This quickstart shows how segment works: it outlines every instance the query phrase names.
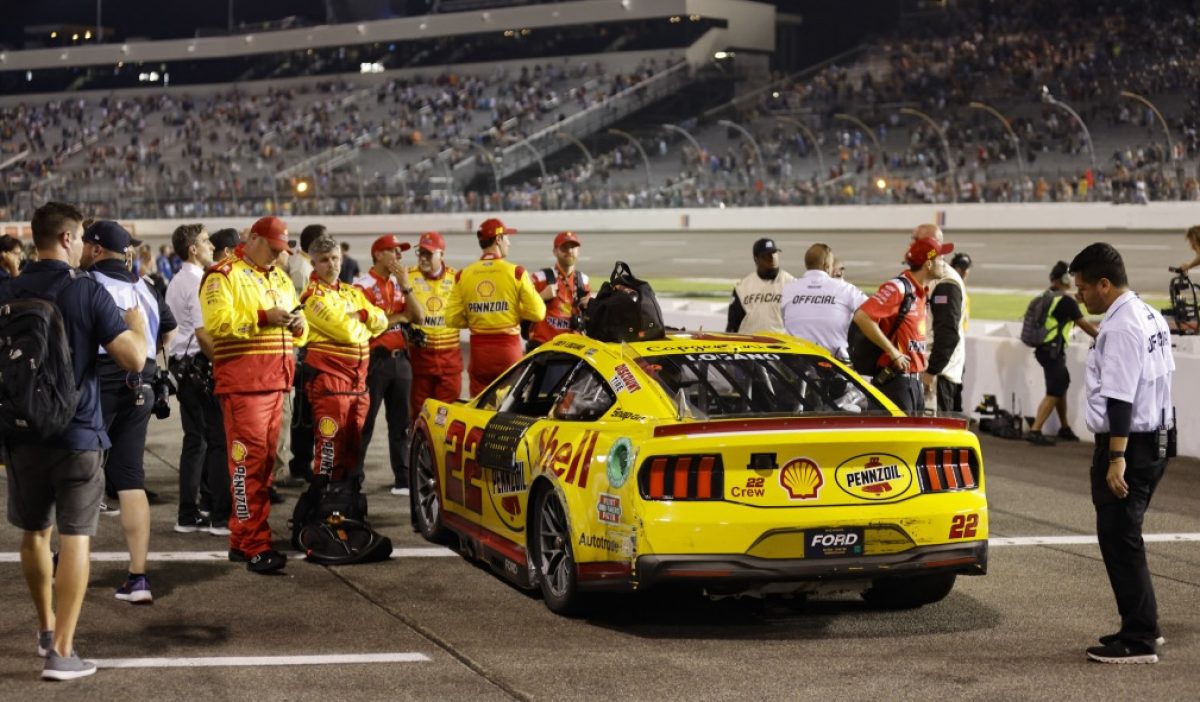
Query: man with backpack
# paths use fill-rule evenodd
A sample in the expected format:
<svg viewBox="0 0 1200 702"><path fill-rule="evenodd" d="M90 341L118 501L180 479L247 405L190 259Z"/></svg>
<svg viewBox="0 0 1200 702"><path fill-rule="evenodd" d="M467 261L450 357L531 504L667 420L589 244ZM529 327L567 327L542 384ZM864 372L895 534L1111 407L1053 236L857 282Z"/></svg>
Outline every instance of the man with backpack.
<svg viewBox="0 0 1200 702"><path fill-rule="evenodd" d="M74 650L73 639L88 581L90 541L96 530L103 489L102 452L110 446L103 422L96 372L97 349L103 347L115 363L131 374L143 370L149 345L142 316L135 307L120 313L112 298L95 279L72 268L79 264L84 244L81 212L69 205L51 202L37 209L31 222L38 260L29 264L19 277L0 284L0 372L6 380L0 388L0 421L7 444L8 521L24 531L20 553L22 567L39 619L38 654L46 658L42 675L44 679L67 680L94 674L96 664L80 659ZM52 565L51 531L56 523L59 532L57 572ZM30 355L42 362L35 364L24 362Z"/></svg>
<svg viewBox="0 0 1200 702"><path fill-rule="evenodd" d="M1055 438L1044 435L1041 430L1052 411L1057 413L1060 426L1057 438L1066 441L1078 441L1068 422L1066 393L1071 382L1066 360L1066 352L1072 327L1077 325L1094 339L1099 330L1084 317L1074 297L1068 294L1073 284L1066 261L1058 261L1050 271L1050 287L1028 305L1023 322L1021 338L1025 344L1034 348L1035 359L1043 369L1046 388L1046 393L1038 406L1027 440L1038 446L1054 446Z"/></svg>
<svg viewBox="0 0 1200 702"><path fill-rule="evenodd" d="M104 469L107 488L116 492L120 506L120 520L129 550L130 560L127 579L116 591L116 599L136 604L153 602L146 567L150 535L150 510L145 484L144 458L147 430L155 400L151 384L157 371L157 349L172 333L177 325L170 308L152 285L126 268L126 254L136 243L127 230L115 221L99 220L84 231L83 265L111 296L119 309L137 309L144 319L150 345L146 352L147 359L141 374L127 373L101 348L96 366L104 424L112 445L105 458Z"/></svg>
<svg viewBox="0 0 1200 702"><path fill-rule="evenodd" d="M532 277L535 288L546 304L546 317L532 326L526 348L528 352L562 334L580 331L580 309L591 296L590 282L587 275L576 269L581 243L574 232L563 231L554 238L553 251L556 261L555 266L534 272Z"/></svg>
<svg viewBox="0 0 1200 702"><path fill-rule="evenodd" d="M929 282L943 277L945 265L943 256L953 251L953 244L939 242L935 237L924 237L912 241L904 257L909 269L885 283L854 314L853 321L864 337L880 351L876 357L874 383L885 395L908 414L919 413L924 410L924 392L919 375L927 368L927 320L925 287Z"/></svg>

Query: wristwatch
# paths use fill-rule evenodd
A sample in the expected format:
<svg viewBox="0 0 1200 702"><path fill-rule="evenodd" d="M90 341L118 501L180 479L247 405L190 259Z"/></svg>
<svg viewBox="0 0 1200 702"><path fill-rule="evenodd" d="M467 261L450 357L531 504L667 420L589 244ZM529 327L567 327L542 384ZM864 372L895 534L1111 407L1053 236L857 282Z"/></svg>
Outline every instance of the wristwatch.
<svg viewBox="0 0 1200 702"><path fill-rule="evenodd" d="M1125 453L1124 449L1119 451L1109 451L1109 463L1119 459L1123 460L1125 457Z"/></svg>

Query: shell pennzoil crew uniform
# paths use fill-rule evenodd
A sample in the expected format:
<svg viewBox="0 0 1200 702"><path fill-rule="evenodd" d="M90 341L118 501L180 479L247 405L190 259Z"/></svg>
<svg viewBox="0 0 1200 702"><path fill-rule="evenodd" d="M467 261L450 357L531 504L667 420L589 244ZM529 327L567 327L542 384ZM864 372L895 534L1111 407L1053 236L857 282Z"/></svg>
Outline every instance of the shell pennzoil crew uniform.
<svg viewBox="0 0 1200 702"><path fill-rule="evenodd" d="M215 392L221 402L228 448L228 464L231 476L232 512L229 523L231 548L243 552L248 559L270 550L271 536L268 520L270 507L269 490L283 406L295 375L294 346L303 345L307 337L307 325L298 338L286 327L266 326L266 311L273 308L294 309L298 304L294 285L286 273L276 266L266 270L247 260L240 248L236 253L210 268L201 285L201 306L204 325L214 339Z"/></svg>
<svg viewBox="0 0 1200 702"><path fill-rule="evenodd" d="M370 303L360 288L336 281L331 286L313 273L301 299L310 329L304 365L313 370L304 388L311 407L315 439L313 474L336 481L358 470L362 447L361 434L370 406L366 383L369 368L370 340L387 329L387 318L383 310Z"/></svg>
<svg viewBox="0 0 1200 702"><path fill-rule="evenodd" d="M476 395L523 356L520 321L540 322L545 316L546 308L526 269L489 252L459 272L446 309L446 323L449 327L470 329L470 352L468 367L471 395Z"/></svg>
<svg viewBox="0 0 1200 702"><path fill-rule="evenodd" d="M568 274L557 264L553 267L534 272L533 279L535 289L539 294L548 286L557 283L557 295L546 303L546 312L544 320L533 326L529 334L532 347L549 342L556 336L578 330L572 323L576 316L580 302L591 294L590 281L587 275L577 271Z"/></svg>
<svg viewBox="0 0 1200 702"><path fill-rule="evenodd" d="M440 276L430 277L422 273L419 267L414 266L408 270L413 297L419 301L425 313L422 322L416 326L426 335L423 346L412 348L410 352L413 371L413 381L410 406L410 417L415 417L426 399L431 398L450 403L460 399L463 367L459 328L447 327L445 312L455 281L457 270L445 265Z"/></svg>

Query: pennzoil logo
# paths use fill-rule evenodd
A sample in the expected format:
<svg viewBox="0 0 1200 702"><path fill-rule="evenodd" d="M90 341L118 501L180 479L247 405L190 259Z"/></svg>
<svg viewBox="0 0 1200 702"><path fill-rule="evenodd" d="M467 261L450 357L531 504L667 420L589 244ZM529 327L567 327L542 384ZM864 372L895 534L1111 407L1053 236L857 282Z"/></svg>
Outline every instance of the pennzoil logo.
<svg viewBox="0 0 1200 702"><path fill-rule="evenodd" d="M877 453L856 456L843 462L836 470L835 480L842 491L856 498L875 501L891 499L904 493L912 484L913 474L908 465L899 457L888 454Z"/></svg>
<svg viewBox="0 0 1200 702"><path fill-rule="evenodd" d="M240 463L244 462L248 455L248 451L243 443L235 440L231 443L230 450L230 455L235 463Z"/></svg>
<svg viewBox="0 0 1200 702"><path fill-rule="evenodd" d="M322 417L318 422L317 428L320 435L326 438L333 438L336 434L339 428L338 425L334 419L330 417Z"/></svg>
<svg viewBox="0 0 1200 702"><path fill-rule="evenodd" d="M809 500L818 498L824 481L820 468L815 462L807 458L794 458L782 467L779 473L779 483L787 492L790 499L795 500Z"/></svg>

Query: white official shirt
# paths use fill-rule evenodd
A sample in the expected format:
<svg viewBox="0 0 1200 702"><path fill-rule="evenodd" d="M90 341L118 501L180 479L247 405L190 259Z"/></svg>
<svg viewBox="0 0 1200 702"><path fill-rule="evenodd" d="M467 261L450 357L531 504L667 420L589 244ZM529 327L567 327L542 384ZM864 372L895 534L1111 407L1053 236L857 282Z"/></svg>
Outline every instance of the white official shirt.
<svg viewBox="0 0 1200 702"><path fill-rule="evenodd" d="M822 270L809 270L802 276L786 284L782 291L781 307L784 327L788 334L817 344L841 359L848 359L847 336L854 312L869 298L855 286L841 279L832 278Z"/></svg>
<svg viewBox="0 0 1200 702"><path fill-rule="evenodd" d="M1099 333L1089 353L1086 366L1087 428L1094 433L1106 433L1110 431L1107 413L1107 398L1133 403L1131 432L1149 432L1157 430L1164 422L1171 420L1171 379L1175 369L1169 330L1161 314L1143 301L1133 291L1127 291L1115 300L1101 322Z"/></svg>
<svg viewBox="0 0 1200 702"><path fill-rule="evenodd" d="M184 262L180 270L171 280L167 288L166 302L177 322L176 332L167 350L170 357L179 358L194 356L201 351L195 336L195 329L203 327L199 293L204 270L194 263Z"/></svg>

